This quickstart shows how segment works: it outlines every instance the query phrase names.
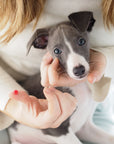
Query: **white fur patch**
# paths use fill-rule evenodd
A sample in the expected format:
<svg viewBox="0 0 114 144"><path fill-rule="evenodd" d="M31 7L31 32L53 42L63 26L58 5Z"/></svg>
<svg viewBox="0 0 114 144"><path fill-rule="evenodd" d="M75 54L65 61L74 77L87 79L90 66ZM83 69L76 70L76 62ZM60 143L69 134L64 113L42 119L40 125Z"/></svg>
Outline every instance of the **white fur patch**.
<svg viewBox="0 0 114 144"><path fill-rule="evenodd" d="M81 65L83 65L85 68L85 73L88 73L89 69L89 65L85 58L84 57L80 55L75 52L74 51L72 48L71 44L70 43L66 37L65 36L64 31L62 31L63 33L64 41L70 52L68 55L67 62L67 73L68 73L70 77L77 79L79 79L79 77L75 75L74 76L73 69L73 68L77 67Z"/></svg>
<svg viewBox="0 0 114 144"><path fill-rule="evenodd" d="M83 56L79 55L80 54L72 53L72 52L68 55L67 64L67 71L70 77L77 79L79 79L78 76L76 76L73 72L73 68L80 66L78 65L83 65L85 68L85 72L86 74L89 70L89 65Z"/></svg>

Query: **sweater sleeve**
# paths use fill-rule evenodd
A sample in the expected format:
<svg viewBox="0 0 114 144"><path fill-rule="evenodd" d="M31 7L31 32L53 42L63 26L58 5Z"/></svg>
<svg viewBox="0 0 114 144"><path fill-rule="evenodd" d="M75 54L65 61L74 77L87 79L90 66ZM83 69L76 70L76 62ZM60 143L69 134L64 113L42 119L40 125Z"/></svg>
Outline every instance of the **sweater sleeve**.
<svg viewBox="0 0 114 144"><path fill-rule="evenodd" d="M104 75L105 77L109 77L110 78L114 81L114 47L99 47L95 48L92 48L93 50L98 51L105 55L106 57L107 62L105 71Z"/></svg>
<svg viewBox="0 0 114 144"><path fill-rule="evenodd" d="M8 74L6 74L8 73L4 71L2 67L0 67L0 110L4 110L5 107L9 99L9 93L15 90L15 89L20 90L24 90L12 77Z"/></svg>

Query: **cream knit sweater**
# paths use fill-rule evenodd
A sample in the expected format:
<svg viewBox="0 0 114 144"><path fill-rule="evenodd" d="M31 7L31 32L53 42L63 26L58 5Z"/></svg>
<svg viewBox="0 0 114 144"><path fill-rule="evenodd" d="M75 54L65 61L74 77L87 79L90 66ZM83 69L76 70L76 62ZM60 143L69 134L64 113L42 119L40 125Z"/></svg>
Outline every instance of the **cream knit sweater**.
<svg viewBox="0 0 114 144"><path fill-rule="evenodd" d="M43 12L37 25L37 28L40 28L49 26L58 23L62 21L68 20L67 16L71 13L73 12L82 11L92 11L96 20L96 22L92 32L88 35L90 36L91 48L101 52L106 56L107 60L107 65L105 73L105 76L114 79L114 63L113 65L114 59L114 28L112 28L110 32L104 28L102 17L101 8L101 0L47 0L44 11ZM36 73L39 68L42 57L46 51L37 50L33 48L28 56L26 56L27 49L26 48L27 43L34 32L32 30L32 23L25 28L25 29L22 33L12 39L8 44L9 45L0 45L0 55L1 59L5 61L8 65L18 72L25 75L31 75L35 73ZM0 68L0 110L3 110L9 99L8 94L12 91L16 89L24 89L16 83L16 82L7 72L6 68L4 67L5 71L1 66ZM2 129L8 127L13 121L1 113L0 114L0 129Z"/></svg>

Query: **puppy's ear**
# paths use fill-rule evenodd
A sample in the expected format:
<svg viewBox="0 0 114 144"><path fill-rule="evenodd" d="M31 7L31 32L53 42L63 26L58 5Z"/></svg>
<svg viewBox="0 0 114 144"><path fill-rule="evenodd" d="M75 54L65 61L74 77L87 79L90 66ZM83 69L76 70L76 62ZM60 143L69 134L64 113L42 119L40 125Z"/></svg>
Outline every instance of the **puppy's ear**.
<svg viewBox="0 0 114 144"><path fill-rule="evenodd" d="M48 35L49 37L48 29L37 29L39 30L35 30L37 31L35 32L30 40L27 45L28 52L26 53L28 54L32 46L35 48L40 49L45 49L48 43Z"/></svg>
<svg viewBox="0 0 114 144"><path fill-rule="evenodd" d="M87 31L90 32L91 31L93 26L95 22L95 19L93 17L93 13L89 11L83 11L81 12L73 13L68 16L70 20L74 27L76 27L76 28L79 32L83 32Z"/></svg>

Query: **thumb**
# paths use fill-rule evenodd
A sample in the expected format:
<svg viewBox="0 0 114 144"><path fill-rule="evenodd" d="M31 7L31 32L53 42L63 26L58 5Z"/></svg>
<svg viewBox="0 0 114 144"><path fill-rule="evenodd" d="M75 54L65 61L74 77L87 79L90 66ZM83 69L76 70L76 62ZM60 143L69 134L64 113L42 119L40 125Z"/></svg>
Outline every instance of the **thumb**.
<svg viewBox="0 0 114 144"><path fill-rule="evenodd" d="M100 68L99 66L99 70L94 70L93 72L89 73L88 77L88 81L91 83L94 83L99 81L102 77L104 73L104 69L100 69Z"/></svg>
<svg viewBox="0 0 114 144"><path fill-rule="evenodd" d="M97 73L93 72L94 73L90 73L88 76L88 81L91 83L95 83L97 79Z"/></svg>
<svg viewBox="0 0 114 144"><path fill-rule="evenodd" d="M56 93L55 88L49 87L51 88L47 88L45 87L43 91L44 92L46 99L47 97L48 105L48 109L51 114L57 111L57 110L60 111L60 108L58 100Z"/></svg>
<svg viewBox="0 0 114 144"><path fill-rule="evenodd" d="M93 50L89 51L91 52L90 55L90 72L88 76L88 80L91 84L92 83L99 81L102 77L104 73L106 65L107 61L106 63L106 57L101 53Z"/></svg>

